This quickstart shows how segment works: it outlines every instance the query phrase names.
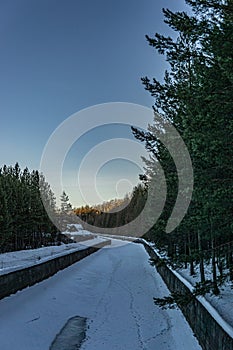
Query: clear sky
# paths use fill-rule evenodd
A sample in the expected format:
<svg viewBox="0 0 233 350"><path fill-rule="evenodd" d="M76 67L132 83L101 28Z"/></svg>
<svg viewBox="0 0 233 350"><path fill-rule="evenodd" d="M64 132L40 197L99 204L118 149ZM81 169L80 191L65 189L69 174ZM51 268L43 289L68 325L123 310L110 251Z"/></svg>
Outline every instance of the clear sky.
<svg viewBox="0 0 233 350"><path fill-rule="evenodd" d="M152 36L156 31L165 34L171 33L163 22L162 7L178 10L185 9L184 0L120 0L116 1L106 0L10 0L1 0L0 5L0 119L1 123L0 136L0 164L14 165L17 160L22 168L38 169L43 149L49 137L58 125L71 115L85 108L98 104L110 102L131 102L149 107L153 105L153 100L143 87L139 78L146 76L162 79L166 65L163 57L159 56L148 44L145 39L145 34ZM112 130L96 130L95 136L85 137L82 142L88 150L92 139L106 140L106 134L111 135ZM106 184L108 171L110 176L122 167L115 161L102 169L98 176L104 178ZM132 164L131 171L128 163L124 171L136 175L139 169ZM118 137L128 134L128 138L131 131L118 127ZM72 193L68 193L76 205L82 204ZM106 200L113 196L105 187ZM71 152L70 160L74 151L75 146ZM69 159L66 164L73 164Z"/></svg>

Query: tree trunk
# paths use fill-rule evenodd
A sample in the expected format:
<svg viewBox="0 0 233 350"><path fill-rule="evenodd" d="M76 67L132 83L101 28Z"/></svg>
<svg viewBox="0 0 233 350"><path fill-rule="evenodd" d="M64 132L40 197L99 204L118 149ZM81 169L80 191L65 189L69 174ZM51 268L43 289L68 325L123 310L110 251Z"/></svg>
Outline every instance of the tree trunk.
<svg viewBox="0 0 233 350"><path fill-rule="evenodd" d="M185 259L185 268L186 270L188 266L187 261L187 254L188 256L187 248L187 244L186 235L185 237L184 249Z"/></svg>
<svg viewBox="0 0 233 350"><path fill-rule="evenodd" d="M233 281L233 264L232 249L232 243L228 245L227 260L227 266L229 270L230 280Z"/></svg>
<svg viewBox="0 0 233 350"><path fill-rule="evenodd" d="M217 276L216 265L215 254L215 250L216 249L212 248L212 269L213 285L213 293L216 295L218 295L220 291L219 290L219 289L217 285Z"/></svg>
<svg viewBox="0 0 233 350"><path fill-rule="evenodd" d="M193 276L195 274L194 267L194 263L192 253L191 245L190 232L188 235L188 243L189 251L190 267L190 276Z"/></svg>
<svg viewBox="0 0 233 350"><path fill-rule="evenodd" d="M212 272L213 288L213 292L216 296L217 295L220 293L217 283L217 279L216 262L216 254L214 245L214 241L212 229L212 223L210 224L211 228L211 238L212 258Z"/></svg>
<svg viewBox="0 0 233 350"><path fill-rule="evenodd" d="M201 242L200 232L198 229L198 246L200 261L200 272L201 282L203 283L205 282L205 278L204 263L202 251Z"/></svg>

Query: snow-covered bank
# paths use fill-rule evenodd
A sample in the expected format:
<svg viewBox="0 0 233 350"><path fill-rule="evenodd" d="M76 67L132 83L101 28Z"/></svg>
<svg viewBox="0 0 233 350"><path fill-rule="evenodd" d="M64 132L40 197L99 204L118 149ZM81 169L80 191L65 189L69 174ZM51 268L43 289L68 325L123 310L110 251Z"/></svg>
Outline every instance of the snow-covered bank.
<svg viewBox="0 0 233 350"><path fill-rule="evenodd" d="M154 349L165 350L200 350L198 343L185 319L179 310L162 310L153 304L153 297L161 297L169 293L160 276L149 263L147 254L141 245L130 243L119 247L118 240L113 240L113 249L103 249L36 285L0 301L0 312L1 316L0 339L1 349L6 350L18 349L29 350L48 350L51 343L56 335L71 317L80 316L88 318L88 328L86 340L80 348L84 350L107 350L111 349L128 350L150 350Z"/></svg>
<svg viewBox="0 0 233 350"><path fill-rule="evenodd" d="M79 241L81 237L83 239L91 239L97 236L97 235L92 233L92 232L85 230L81 224L67 224L67 228L65 231L61 232L68 237L75 241Z"/></svg>
<svg viewBox="0 0 233 350"><path fill-rule="evenodd" d="M89 246L95 245L106 240L105 238L101 237L95 237L97 238L89 239L81 243L77 243L63 244L59 246L51 246L35 249L17 251L1 254L0 255L0 275L21 269L27 267L32 266L39 263L47 261L56 257L60 256L76 251L81 250Z"/></svg>
<svg viewBox="0 0 233 350"><path fill-rule="evenodd" d="M233 340L233 317L232 310L233 294L232 285L230 284L221 287L221 294L217 296L209 293L204 296L196 296L199 301L209 313L212 317ZM172 267L167 265L167 266L178 279L192 292L196 283L200 281L200 276L198 270L198 266L195 267L196 273L194 276L190 276L187 269L182 268L178 268L174 270ZM166 255L161 255L159 251L155 248L154 244L150 243L149 244L146 240L142 240L146 245L147 243L160 259L167 259ZM206 278L211 280L212 277L210 269L207 268L209 267L206 263L205 268L206 274Z"/></svg>
<svg viewBox="0 0 233 350"><path fill-rule="evenodd" d="M233 296L233 287L230 283L229 285L223 285L220 289L220 295L217 296L212 294L206 294L205 297L199 297L200 302L201 302L214 318L233 339L233 314L232 310ZM189 287L190 291L194 287L197 282L200 282L199 274L193 275L195 276L190 276L187 269L179 269L176 271L174 271L180 279L182 278L186 283ZM211 274L208 275L210 276L206 275L207 279L211 279Z"/></svg>

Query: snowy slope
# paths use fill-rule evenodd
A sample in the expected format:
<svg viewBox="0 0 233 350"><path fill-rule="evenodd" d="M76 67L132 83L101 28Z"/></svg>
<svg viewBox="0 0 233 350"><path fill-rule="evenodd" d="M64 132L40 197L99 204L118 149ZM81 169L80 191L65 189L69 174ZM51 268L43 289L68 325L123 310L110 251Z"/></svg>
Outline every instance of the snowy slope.
<svg viewBox="0 0 233 350"><path fill-rule="evenodd" d="M118 241L114 239L112 249L103 249L36 285L0 301L0 312L1 316L0 335L1 350L48 350L51 343L56 335L70 318L76 316L88 317L88 327L86 340L81 347L82 350L108 350L113 349L126 350L201 350L180 310L162 310L153 304L153 297L161 297L169 293L161 278L154 268L148 262L148 256L142 245L132 243L122 246L118 246Z"/></svg>
<svg viewBox="0 0 233 350"><path fill-rule="evenodd" d="M221 287L220 295L216 296L212 294L206 294L205 297L199 297L200 301L215 319L229 335L233 338L233 314L232 310L233 298L233 287L229 282L229 284ZM199 272L194 276L190 276L187 269L179 269L175 272L179 278L183 278L185 281L189 283L190 290L195 284L195 283L200 282ZM209 277L206 272L206 278L211 279L212 277L210 272Z"/></svg>
<svg viewBox="0 0 233 350"><path fill-rule="evenodd" d="M54 258L69 253L86 248L88 246L95 245L107 239L100 237L95 237L97 238L89 239L86 241L82 241L82 243L77 243L63 244L59 246L51 246L35 249L24 250L11 252L2 254L0 254L0 275L13 271L34 265Z"/></svg>
<svg viewBox="0 0 233 350"><path fill-rule="evenodd" d="M233 287L231 283L227 284L229 285L225 285L220 288L221 290L220 295L216 296L212 294L208 293L203 297L197 297L199 300L212 316L233 339L233 314L232 310L233 296ZM198 265L195 268L195 276L190 276L189 269L179 268L175 270L169 267L178 278L192 291L193 291L195 284L200 281L200 277ZM210 265L205 264L205 275L206 279L212 279L212 274ZM162 259L167 256L162 256L159 252L154 246L154 244L150 244L152 248L156 253ZM148 242L144 240L145 244L149 244Z"/></svg>

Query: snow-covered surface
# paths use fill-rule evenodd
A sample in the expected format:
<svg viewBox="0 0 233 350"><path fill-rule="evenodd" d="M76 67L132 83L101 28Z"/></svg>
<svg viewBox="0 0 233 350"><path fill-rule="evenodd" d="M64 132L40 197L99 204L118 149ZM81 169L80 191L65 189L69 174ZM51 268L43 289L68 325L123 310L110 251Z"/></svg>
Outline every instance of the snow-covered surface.
<svg viewBox="0 0 233 350"><path fill-rule="evenodd" d="M67 228L66 231L62 232L62 233L66 235L70 235L73 240L75 236L85 236L90 237L97 236L89 231L85 230L84 230L81 224L67 224Z"/></svg>
<svg viewBox="0 0 233 350"><path fill-rule="evenodd" d="M82 350L132 350L201 350L188 324L179 310L162 310L153 303L153 297L161 297L170 294L160 276L148 261L148 256L142 245L131 243L122 245L122 241L112 240L112 249L103 249L60 272L50 278L0 301L0 312L1 316L0 337L1 350L21 349L26 350L48 350L51 343L56 335L71 317L80 316L89 318L86 339L81 347Z"/></svg>
<svg viewBox="0 0 233 350"><path fill-rule="evenodd" d="M233 300L233 290L231 285L226 285L221 288L221 294L218 296L207 294L203 297L199 296L198 299L202 304L209 312L212 316L233 339L233 314L232 310ZM189 270L182 268L175 270L170 267L169 268L180 280L182 282L188 287L190 291L193 291L195 284L200 281L200 277L198 271L198 266L195 267L196 273L193 277L189 275ZM206 279L211 279L211 270L210 266L206 264L205 267L205 273ZM161 258L163 257L156 248L153 248L157 255Z"/></svg>
<svg viewBox="0 0 233 350"><path fill-rule="evenodd" d="M232 307L233 303L233 290L231 285L226 285L221 288L220 296L218 296L207 294L203 297L198 297L199 300L205 307L213 317L233 339L233 311ZM194 276L190 276L187 269L179 269L176 271L174 271L179 278L186 282L186 286L188 284L191 291L196 282L200 282L199 273ZM209 272L209 277L206 273L206 278L211 280L211 275ZM207 273L208 269L205 268Z"/></svg>
<svg viewBox="0 0 233 350"><path fill-rule="evenodd" d="M117 239L118 240L131 242L136 240L138 239L137 237L129 236L112 235L108 234L110 235L105 234L101 234L102 236L114 239ZM123 245L123 242L122 243Z"/></svg>
<svg viewBox="0 0 233 350"><path fill-rule="evenodd" d="M84 249L88 246L93 246L101 242L106 241L106 239L102 237L96 237L96 238L85 241L81 243L77 243L63 244L59 246L52 246L35 249L18 251L0 254L0 275L14 271L37 264L47 261L56 257L68 254L75 251Z"/></svg>

